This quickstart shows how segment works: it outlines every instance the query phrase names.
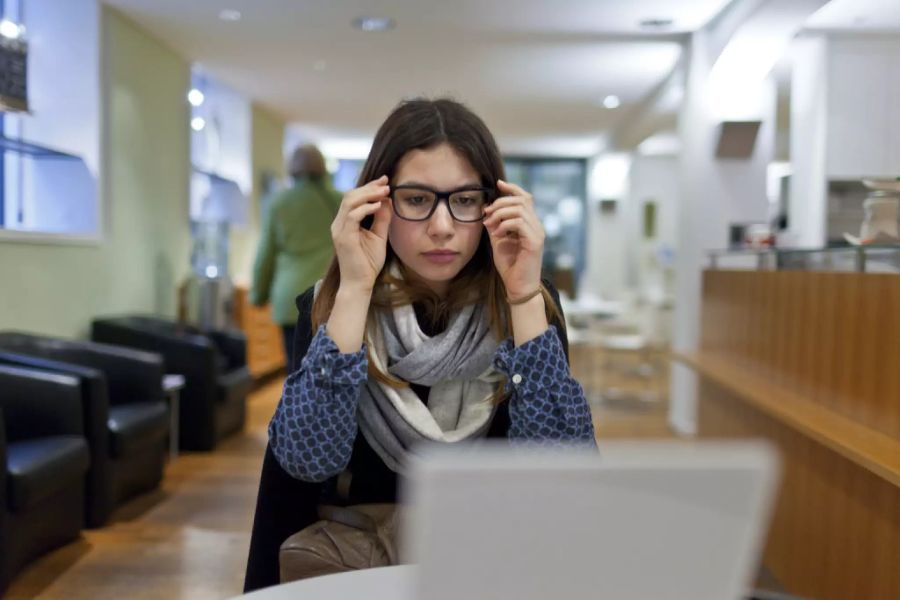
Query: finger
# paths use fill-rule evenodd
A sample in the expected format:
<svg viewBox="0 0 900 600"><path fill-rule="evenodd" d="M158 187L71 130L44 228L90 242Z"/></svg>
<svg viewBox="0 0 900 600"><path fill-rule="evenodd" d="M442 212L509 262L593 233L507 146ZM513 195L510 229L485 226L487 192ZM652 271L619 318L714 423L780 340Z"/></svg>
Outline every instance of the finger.
<svg viewBox="0 0 900 600"><path fill-rule="evenodd" d="M379 187L388 184L388 178L386 175L382 175L382 176L372 180L371 180L355 189L362 189L370 187Z"/></svg>
<svg viewBox="0 0 900 600"><path fill-rule="evenodd" d="M489 228L489 233L496 238L501 239L510 235L514 235L519 237L520 241L525 241L527 247L531 247L538 244L537 233L527 220L520 218L514 218L503 221L495 227Z"/></svg>
<svg viewBox="0 0 900 600"><path fill-rule="evenodd" d="M392 218L393 211L390 198L382 203L378 210L376 211L374 221L370 230L377 236L383 239L387 239L389 228Z"/></svg>
<svg viewBox="0 0 900 600"><path fill-rule="evenodd" d="M361 205L348 212L345 221L347 225L353 224L352 225L356 226L367 216L376 213L385 203L388 199L385 199L379 202L372 202Z"/></svg>
<svg viewBox="0 0 900 600"><path fill-rule="evenodd" d="M513 206L507 206L495 211L483 221L486 226L495 225L506 219L518 217L525 217L525 209L520 205Z"/></svg>
<svg viewBox="0 0 900 600"><path fill-rule="evenodd" d="M508 219L487 228L490 234L495 237L503 237L510 233L522 233L526 225L525 220L520 217L515 217L517 218Z"/></svg>
<svg viewBox="0 0 900 600"><path fill-rule="evenodd" d="M525 196L530 198L532 196L526 190L515 184L503 180L497 179L497 187L503 196L514 195L518 195Z"/></svg>
<svg viewBox="0 0 900 600"><path fill-rule="evenodd" d="M373 195L379 195L386 190L388 193L390 191L388 177L384 175L376 179L370 181L356 188L351 190L345 194L344 199L352 201L357 200L363 197L370 197Z"/></svg>
<svg viewBox="0 0 900 600"><path fill-rule="evenodd" d="M367 185L353 190L345 195L341 203L339 214L342 210L346 214L358 207L367 203L380 202L387 197L390 191L390 187L386 185L372 186Z"/></svg>
<svg viewBox="0 0 900 600"><path fill-rule="evenodd" d="M496 200L487 206L485 208L485 214L489 216L493 213L500 209L512 206L521 206L534 211L534 200L527 196L507 196Z"/></svg>
<svg viewBox="0 0 900 600"><path fill-rule="evenodd" d="M488 213L484 221L485 226L495 225L505 219L519 216L527 220L535 230L542 229L541 221L534 208L533 204L529 203L513 202L508 204L502 205Z"/></svg>

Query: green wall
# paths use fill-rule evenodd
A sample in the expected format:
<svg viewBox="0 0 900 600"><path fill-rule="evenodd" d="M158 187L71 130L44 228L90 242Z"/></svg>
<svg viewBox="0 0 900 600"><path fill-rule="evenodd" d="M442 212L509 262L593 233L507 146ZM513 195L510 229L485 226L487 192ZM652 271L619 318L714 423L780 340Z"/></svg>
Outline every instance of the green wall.
<svg viewBox="0 0 900 600"><path fill-rule="evenodd" d="M231 239L230 272L236 283L246 285L250 283L253 262L260 231L260 203L262 192L262 178L264 173L274 174L283 179L285 172L285 161L283 153L285 122L254 103L251 115L251 156L253 180L249 225L246 229L233 231Z"/></svg>
<svg viewBox="0 0 900 600"><path fill-rule="evenodd" d="M189 186L189 105L184 98L190 82L190 68L186 61L118 13L105 7L102 18L101 67L103 138L101 184L105 223L103 241L93 245L44 244L0 241L0 329L16 329L67 337L86 337L92 316L129 312L149 312L174 315L176 310L175 288L189 270L188 190Z"/></svg>

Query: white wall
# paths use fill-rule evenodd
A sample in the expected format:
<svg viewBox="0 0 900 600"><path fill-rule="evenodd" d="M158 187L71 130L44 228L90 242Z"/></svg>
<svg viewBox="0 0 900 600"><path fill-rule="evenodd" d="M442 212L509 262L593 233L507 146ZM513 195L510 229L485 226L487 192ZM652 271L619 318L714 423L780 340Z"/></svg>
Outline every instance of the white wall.
<svg viewBox="0 0 900 600"><path fill-rule="evenodd" d="M677 243L679 179L679 159L674 156L645 156L639 153L606 153L593 158L588 164L587 243L586 268L580 290L609 299L618 299L645 288L647 272L642 273L641 256L664 244L673 250ZM653 199L657 205L657 239L649 245L643 238L643 202ZM617 203L615 212L601 213L599 202L603 199L616 199Z"/></svg>
<svg viewBox="0 0 900 600"><path fill-rule="evenodd" d="M828 204L828 180L856 180L866 176L896 177L900 167L900 85L900 36L821 35L806 35L792 43L791 141L793 170L790 194L790 225L799 246L820 247L827 242Z"/></svg>
<svg viewBox="0 0 900 600"><path fill-rule="evenodd" d="M188 106L183 97L189 84L189 66L182 58L112 9L102 8L104 73L100 107L105 135L102 152L103 180L102 190L107 217L102 242L94 244L25 244L0 238L0 329L16 329L62 337L83 337L88 335L92 317L129 313L156 313L168 316L176 315L176 287L187 271L189 254L187 218L188 160ZM65 0L58 3L88 5L82 1ZM27 5L45 5L50 3L30 1Z"/></svg>
<svg viewBox="0 0 900 600"><path fill-rule="evenodd" d="M646 252L654 252L664 247L674 250L677 243L679 168L679 158L674 155L646 156L636 153L633 158L629 175L628 200L625 207L626 247L625 283L629 288L647 290L649 286L660 283L647 278L652 275L646 272L645 256ZM648 201L654 201L657 207L656 218L656 238L649 242L643 238L643 218L644 204Z"/></svg>
<svg viewBox="0 0 900 600"><path fill-rule="evenodd" d="M625 224L631 156L624 153L605 153L590 159L587 166L588 182L585 269L578 293L586 293L610 299L619 299L625 289L626 275L625 247L627 238ZM616 200L615 211L601 214L600 200Z"/></svg>

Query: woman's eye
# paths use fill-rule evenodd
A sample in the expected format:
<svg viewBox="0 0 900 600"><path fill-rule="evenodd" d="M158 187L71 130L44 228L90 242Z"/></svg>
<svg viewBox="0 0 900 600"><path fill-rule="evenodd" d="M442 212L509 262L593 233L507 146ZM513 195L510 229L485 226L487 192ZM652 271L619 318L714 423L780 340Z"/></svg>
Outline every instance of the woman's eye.
<svg viewBox="0 0 900 600"><path fill-rule="evenodd" d="M466 206L471 205L476 203L476 198L468 196L456 197L456 202L461 205Z"/></svg>
<svg viewBox="0 0 900 600"><path fill-rule="evenodd" d="M406 201L412 205L418 206L423 204L427 201L424 196L414 196L412 197L408 197Z"/></svg>

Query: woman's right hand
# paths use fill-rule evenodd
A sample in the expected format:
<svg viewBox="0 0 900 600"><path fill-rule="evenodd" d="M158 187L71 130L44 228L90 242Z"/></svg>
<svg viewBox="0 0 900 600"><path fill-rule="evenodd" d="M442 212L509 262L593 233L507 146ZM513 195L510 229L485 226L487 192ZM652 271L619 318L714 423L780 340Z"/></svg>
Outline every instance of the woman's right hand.
<svg viewBox="0 0 900 600"><path fill-rule="evenodd" d="M342 199L340 207L331 227L331 233L340 269L340 286L350 288L370 291L374 286L377 277L384 265L385 260L389 225L392 217L387 176L383 176L360 187L347 192ZM375 215L371 229L366 229L361 226L363 219L370 215Z"/></svg>

